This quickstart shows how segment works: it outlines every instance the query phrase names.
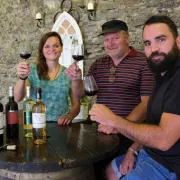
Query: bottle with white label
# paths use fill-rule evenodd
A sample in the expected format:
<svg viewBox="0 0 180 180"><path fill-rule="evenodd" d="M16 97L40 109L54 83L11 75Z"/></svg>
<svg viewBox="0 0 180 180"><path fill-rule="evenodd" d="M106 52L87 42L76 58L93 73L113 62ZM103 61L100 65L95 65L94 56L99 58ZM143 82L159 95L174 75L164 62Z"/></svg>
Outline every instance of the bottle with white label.
<svg viewBox="0 0 180 180"><path fill-rule="evenodd" d="M33 138L24 138L24 143L23 141L24 149L24 161L27 163L31 163L33 160L33 149L34 151L33 144Z"/></svg>
<svg viewBox="0 0 180 180"><path fill-rule="evenodd" d="M32 121L33 135L34 141L33 139L34 144L44 144L46 141L46 112L46 108L41 99L41 88L37 88L36 91L36 103L33 105L32 110Z"/></svg>
<svg viewBox="0 0 180 180"><path fill-rule="evenodd" d="M19 127L18 110L18 105L14 100L14 89L11 85L9 88L9 100L7 104L6 105L5 112L6 110L6 134L8 138L17 138L19 134Z"/></svg>
<svg viewBox="0 0 180 180"><path fill-rule="evenodd" d="M4 129L4 124L3 111L3 106L0 102L0 145L4 144L3 143L3 139Z"/></svg>
<svg viewBox="0 0 180 180"><path fill-rule="evenodd" d="M23 118L24 124L23 128L24 128L25 137L32 137L32 107L35 102L31 99L30 94L31 94L30 87L31 86L26 86L26 98L24 102L23 103Z"/></svg>

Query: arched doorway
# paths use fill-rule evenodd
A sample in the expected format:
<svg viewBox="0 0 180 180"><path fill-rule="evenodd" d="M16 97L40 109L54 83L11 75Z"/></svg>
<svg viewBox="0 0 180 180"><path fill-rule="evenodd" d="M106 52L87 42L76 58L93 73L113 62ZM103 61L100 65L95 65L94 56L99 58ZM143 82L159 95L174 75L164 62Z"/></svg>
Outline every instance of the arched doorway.
<svg viewBox="0 0 180 180"><path fill-rule="evenodd" d="M71 15L64 11L64 12L60 14L60 15L53 26L52 31L54 31L58 32L61 36L63 43L63 51L62 55L59 60L60 63L66 67L68 67L74 61L72 57L73 52L76 46L82 44L83 44L81 31L77 23L73 17ZM83 61L80 61L78 64L82 71L82 76L83 74Z"/></svg>

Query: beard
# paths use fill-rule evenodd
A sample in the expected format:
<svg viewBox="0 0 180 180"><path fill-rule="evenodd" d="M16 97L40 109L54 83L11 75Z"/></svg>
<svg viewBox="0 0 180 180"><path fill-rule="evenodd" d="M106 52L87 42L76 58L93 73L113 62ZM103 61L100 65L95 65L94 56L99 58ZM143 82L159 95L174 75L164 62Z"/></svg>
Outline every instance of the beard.
<svg viewBox="0 0 180 180"><path fill-rule="evenodd" d="M158 74L159 74L168 70L171 69L174 65L180 53L180 50L178 48L176 43L174 43L173 47L169 53L160 52L160 53L156 51L157 52L154 52L149 56L147 61L148 65L148 66L153 73ZM159 62L157 62L157 63L153 61L153 56L163 56L163 60Z"/></svg>

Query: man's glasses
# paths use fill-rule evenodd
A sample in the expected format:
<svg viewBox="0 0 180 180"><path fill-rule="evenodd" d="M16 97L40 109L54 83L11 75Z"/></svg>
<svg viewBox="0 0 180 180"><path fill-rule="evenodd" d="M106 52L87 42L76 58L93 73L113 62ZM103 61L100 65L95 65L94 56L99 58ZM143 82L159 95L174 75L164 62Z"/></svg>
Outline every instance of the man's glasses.
<svg viewBox="0 0 180 180"><path fill-rule="evenodd" d="M113 66L110 68L110 71L109 82L114 83L115 82L115 78L116 68L117 67Z"/></svg>

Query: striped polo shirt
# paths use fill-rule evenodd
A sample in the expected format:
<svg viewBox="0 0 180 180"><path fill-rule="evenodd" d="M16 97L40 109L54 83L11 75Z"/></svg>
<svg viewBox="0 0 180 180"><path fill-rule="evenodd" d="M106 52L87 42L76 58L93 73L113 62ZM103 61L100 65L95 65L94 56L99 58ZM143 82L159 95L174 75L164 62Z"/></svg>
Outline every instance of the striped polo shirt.
<svg viewBox="0 0 180 180"><path fill-rule="evenodd" d="M132 47L130 47L130 51L128 55L116 66L115 77L115 82L109 82L109 78L111 74L109 69L114 65L112 60L110 56L105 56L96 60L91 66L87 75L92 74L94 77L98 86L97 103L103 104L110 108L114 113L123 117L128 116L131 111L141 102L141 96L149 96L152 92L154 77L153 73L149 70L146 58L144 54L136 50Z"/></svg>

